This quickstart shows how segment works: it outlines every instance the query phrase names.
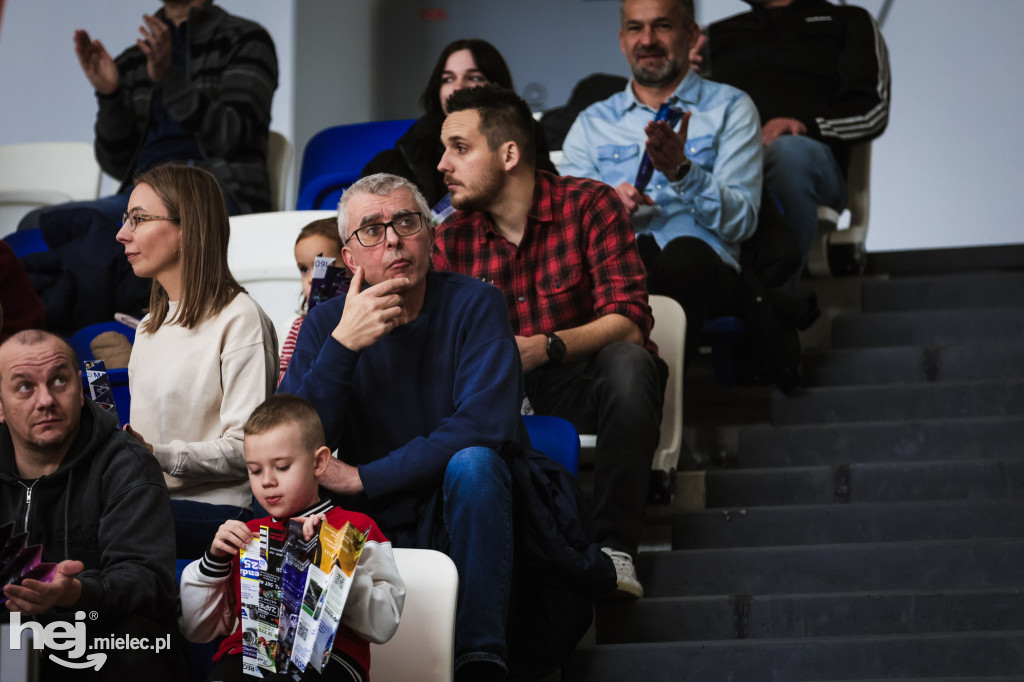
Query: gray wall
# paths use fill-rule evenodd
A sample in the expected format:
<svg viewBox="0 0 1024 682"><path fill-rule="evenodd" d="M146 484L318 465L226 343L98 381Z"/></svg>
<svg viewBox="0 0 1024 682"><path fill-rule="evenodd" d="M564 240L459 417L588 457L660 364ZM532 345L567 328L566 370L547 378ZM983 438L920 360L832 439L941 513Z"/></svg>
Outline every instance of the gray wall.
<svg viewBox="0 0 1024 682"><path fill-rule="evenodd" d="M577 80L588 74L600 71L625 75L628 71L617 44L618 2L614 0L517 0L513 2L496 2L492 0L448 0L441 2L418 0L382 0L387 7L387 19L378 31L380 46L389 45L379 53L382 81L388 85L379 91L378 110L383 118L402 118L419 115L418 101L437 56L446 45L455 39L477 37L490 41L505 57L512 73L516 90L527 99L536 111L563 104ZM441 9L448 15L445 21L432 21L421 18L421 10Z"/></svg>

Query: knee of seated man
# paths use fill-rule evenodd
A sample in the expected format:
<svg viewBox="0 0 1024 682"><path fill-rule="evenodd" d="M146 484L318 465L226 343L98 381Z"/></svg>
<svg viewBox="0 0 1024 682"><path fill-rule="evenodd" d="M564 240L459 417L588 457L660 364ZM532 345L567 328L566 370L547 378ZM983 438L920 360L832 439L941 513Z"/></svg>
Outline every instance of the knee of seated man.
<svg viewBox="0 0 1024 682"><path fill-rule="evenodd" d="M459 451L451 458L445 470L444 483L446 494L459 487L470 485L474 489L484 489L497 485L508 485L511 475L506 464L495 450L485 447L470 447Z"/></svg>
<svg viewBox="0 0 1024 682"><path fill-rule="evenodd" d="M828 146L823 143L803 135L784 135L779 137L764 149L764 162L766 171L776 165L784 166L788 170L803 168L812 169L819 167L831 158L831 152Z"/></svg>
<svg viewBox="0 0 1024 682"><path fill-rule="evenodd" d="M635 395L658 385L658 372L656 362L652 355L642 346L628 342L616 342L603 347L596 356L598 381L606 383L610 391L617 396Z"/></svg>

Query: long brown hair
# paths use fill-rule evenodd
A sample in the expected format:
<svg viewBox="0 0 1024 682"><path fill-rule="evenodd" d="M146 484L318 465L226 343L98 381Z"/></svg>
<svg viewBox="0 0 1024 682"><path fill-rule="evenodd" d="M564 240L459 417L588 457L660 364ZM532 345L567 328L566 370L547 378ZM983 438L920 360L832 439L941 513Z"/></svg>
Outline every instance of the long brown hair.
<svg viewBox="0 0 1024 682"><path fill-rule="evenodd" d="M227 252L230 233L228 214L222 192L214 176L206 170L188 165L172 163L154 167L136 178L136 185L145 183L154 191L166 207L169 217L177 220L181 233L181 297L173 317L168 320L169 302L167 291L154 279L152 285L149 309L150 318L142 331L153 333L164 323L180 325L191 330L205 320L217 314L244 290L230 273L227 261Z"/></svg>

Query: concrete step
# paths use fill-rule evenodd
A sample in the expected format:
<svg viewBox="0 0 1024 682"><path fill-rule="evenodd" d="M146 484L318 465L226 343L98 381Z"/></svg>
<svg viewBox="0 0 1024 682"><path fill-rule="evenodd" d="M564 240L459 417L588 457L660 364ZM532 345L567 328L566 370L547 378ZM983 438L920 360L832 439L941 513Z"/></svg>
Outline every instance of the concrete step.
<svg viewBox="0 0 1024 682"><path fill-rule="evenodd" d="M851 422L962 418L969 417L1024 416L1024 380L1010 379L1001 381L948 382L889 386L867 386L808 388L787 396L777 392L771 396L773 424L779 425L847 423Z"/></svg>
<svg viewBox="0 0 1024 682"><path fill-rule="evenodd" d="M935 374L937 380L950 381L961 381L1003 378L1024 378L1024 343L987 343L974 345L953 345L938 349L936 353Z"/></svg>
<svg viewBox="0 0 1024 682"><path fill-rule="evenodd" d="M864 312L873 312L939 309L1004 307L1020 306L1024 299L1024 272L989 272L927 277L904 277L864 282L862 293L862 304Z"/></svg>
<svg viewBox="0 0 1024 682"><path fill-rule="evenodd" d="M801 384L806 386L866 385L920 382L928 380L928 366L925 349L921 347L905 346L907 347L847 349L823 353L805 353L802 359L801 372Z"/></svg>
<svg viewBox="0 0 1024 682"><path fill-rule="evenodd" d="M971 677L905 677L895 678L902 682L1020 682L1020 677L1016 676L1012 677L1001 675L987 675L984 677L976 677L972 675ZM878 677L870 680L861 679L859 680L830 680L827 682L879 682ZM810 680L807 682L825 682L822 680Z"/></svg>
<svg viewBox="0 0 1024 682"><path fill-rule="evenodd" d="M971 677L911 677L889 678L892 679L897 679L901 682L1020 682L1020 677L1016 676L1012 677L1001 675L987 675L984 677L976 677L972 675ZM863 679L857 680L830 680L827 682L880 682L878 678L868 680ZM807 682L825 682L822 680L810 680Z"/></svg>
<svg viewBox="0 0 1024 682"><path fill-rule="evenodd" d="M844 349L825 353L807 353L802 360L802 381L804 386L828 386L914 383L928 381L956 381L1024 378L1024 344L962 344L940 347L909 346L905 347Z"/></svg>
<svg viewBox="0 0 1024 682"><path fill-rule="evenodd" d="M902 682L1020 682L1020 676L1015 676L1011 677L1003 675L987 675L984 677L976 677L973 675L970 677L905 677L895 678ZM830 680L827 682L879 682L879 678L874 678L870 680L861 679L859 680ZM825 682L822 680L808 680L808 682Z"/></svg>
<svg viewBox="0 0 1024 682"><path fill-rule="evenodd" d="M892 422L870 422L843 424L781 426L754 426L741 429L738 434L738 462L741 467L778 467L863 462L963 459L1009 458L1021 454L1021 444L1024 440L1024 417L962 418Z"/></svg>
<svg viewBox="0 0 1024 682"><path fill-rule="evenodd" d="M764 595L911 590L939 591L947 590L1024 588L1024 573L1020 569L1024 556L1024 539L988 539L980 540L923 541L902 543L877 543L779 547L646 552L638 555L638 577L648 597L673 597L741 594Z"/></svg>
<svg viewBox="0 0 1024 682"><path fill-rule="evenodd" d="M1024 631L1000 631L999 632L791 639L605 645L577 650L562 669L564 682L597 682L629 680L648 682L678 682L682 680L699 680L703 682L792 682L796 680L827 680L1004 676L1019 676L1024 667Z"/></svg>
<svg viewBox="0 0 1024 682"><path fill-rule="evenodd" d="M673 522L672 548L677 550L744 547L936 540L1024 537L1024 499L976 500L782 506L772 507L746 507L678 513Z"/></svg>
<svg viewBox="0 0 1024 682"><path fill-rule="evenodd" d="M1024 589L929 592L908 591L766 596L724 595L701 597L647 598L635 601L611 601L599 603L596 610L596 643L603 644L743 639L769 639L877 635L903 635L965 631L1024 630Z"/></svg>
<svg viewBox="0 0 1024 682"><path fill-rule="evenodd" d="M996 342L1017 343L1024 342L1024 307L974 310L970 309L906 312L892 312L838 315L832 320L832 348L877 347L960 344L978 342Z"/></svg>
<svg viewBox="0 0 1024 682"><path fill-rule="evenodd" d="M1024 497L1024 456L1015 459L957 460L893 463L868 463L844 465L761 469L711 470L704 474L705 508L744 508L754 506L805 505L940 500L972 500L1011 499Z"/></svg>

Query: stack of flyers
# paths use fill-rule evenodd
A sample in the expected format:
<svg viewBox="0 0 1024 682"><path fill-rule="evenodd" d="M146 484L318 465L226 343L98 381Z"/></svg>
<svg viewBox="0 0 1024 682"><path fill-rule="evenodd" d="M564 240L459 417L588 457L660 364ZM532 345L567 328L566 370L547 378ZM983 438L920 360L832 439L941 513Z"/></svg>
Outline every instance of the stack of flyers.
<svg viewBox="0 0 1024 682"><path fill-rule="evenodd" d="M347 277L347 271L342 267L335 267L333 264L336 259L317 255L314 260L313 272L309 299L307 303L309 312L319 303L328 300L348 291L350 281Z"/></svg>
<svg viewBox="0 0 1024 682"><path fill-rule="evenodd" d="M15 533L13 522L0 526L0 589L7 585L19 585L25 580L29 579L48 583L52 581L57 564L41 562L42 545L27 545L27 533ZM8 600L0 590L0 605Z"/></svg>
<svg viewBox="0 0 1024 682"><path fill-rule="evenodd" d="M256 613L259 602L259 583L262 562L261 553L261 537L254 535L250 543L240 553L240 585L243 657L243 674L263 678L258 666L258 645L259 637Z"/></svg>
<svg viewBox="0 0 1024 682"><path fill-rule="evenodd" d="M261 525L259 533L240 554L241 605L243 641L243 674L261 678L267 673L287 673L296 668L304 673L310 664L320 673L327 662L359 557L369 532L360 532L348 521L340 529L324 523L309 541L304 540L301 521L292 519L285 530Z"/></svg>
<svg viewBox="0 0 1024 682"><path fill-rule="evenodd" d="M310 662L319 673L327 661L340 620L342 611L350 589L355 567L370 529L362 533L347 521L340 530L324 523L319 530L320 550L315 562L309 566L306 585L291 661L304 673Z"/></svg>
<svg viewBox="0 0 1024 682"><path fill-rule="evenodd" d="M256 611L258 640L257 645L257 661L259 666L271 672L277 672L276 663L279 627L278 621L281 599L281 571L285 533L283 529L260 526L260 556L259 597Z"/></svg>
<svg viewBox="0 0 1024 682"><path fill-rule="evenodd" d="M117 419L118 415L104 361L84 361L83 364L91 399L98 405Z"/></svg>
<svg viewBox="0 0 1024 682"><path fill-rule="evenodd" d="M279 629L277 659L277 667L279 671L285 671L292 654L292 644L294 640L306 581L307 570L318 543L318 537L314 534L308 541L303 538L303 522L293 519L288 522L281 579L282 590L279 617Z"/></svg>

